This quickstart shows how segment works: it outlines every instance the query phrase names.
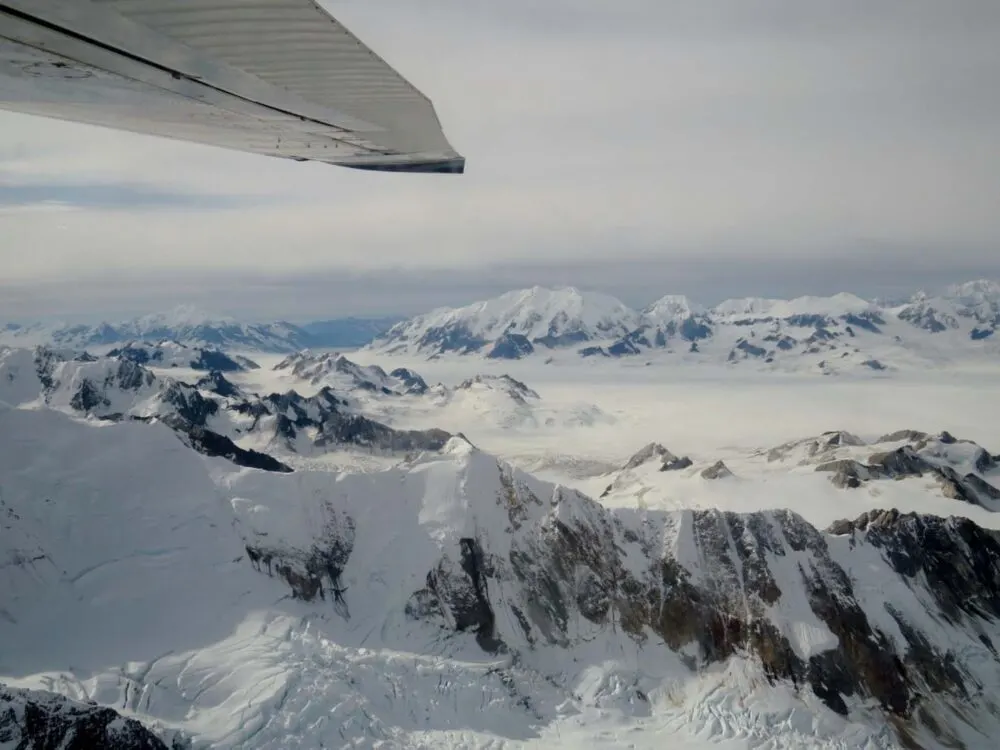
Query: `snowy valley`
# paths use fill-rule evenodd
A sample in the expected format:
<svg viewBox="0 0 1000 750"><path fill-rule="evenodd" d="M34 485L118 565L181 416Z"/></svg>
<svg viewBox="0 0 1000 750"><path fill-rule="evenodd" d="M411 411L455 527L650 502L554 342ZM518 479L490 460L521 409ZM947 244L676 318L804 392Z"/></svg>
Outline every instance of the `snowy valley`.
<svg viewBox="0 0 1000 750"><path fill-rule="evenodd" d="M521 750L601 748L870 748L993 748L1000 728L1000 353L993 349L1000 287L979 281L933 296L879 304L852 297L733 300L705 310L674 296L636 312L610 297L564 290L531 290L402 322L364 348L329 350L232 338L214 344L194 336L137 336L99 346L8 337L0 356L0 748L445 748Z"/></svg>

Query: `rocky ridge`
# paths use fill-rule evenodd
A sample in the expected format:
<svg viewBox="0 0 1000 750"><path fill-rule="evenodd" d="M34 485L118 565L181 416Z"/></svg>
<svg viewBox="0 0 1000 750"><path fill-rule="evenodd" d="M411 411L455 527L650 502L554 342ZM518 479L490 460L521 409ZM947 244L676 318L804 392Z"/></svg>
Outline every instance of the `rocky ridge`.
<svg viewBox="0 0 1000 750"><path fill-rule="evenodd" d="M1000 662L995 645L1000 637L1000 535L965 519L876 511L820 531L789 510L741 514L712 510L664 512L608 509L575 492L542 483L470 448L459 470L466 479L469 519L440 543L440 555L405 604L407 616L457 634L468 633L488 652L513 655L517 663L531 664L534 651L553 647L572 650L601 633L621 632L648 648L665 648L677 654L694 673L736 657L758 662L769 680L815 695L831 710L847 717L867 707L883 712L906 744L922 748L921 736L951 743L969 731L965 717L996 712L991 693L1000 687ZM348 609L359 593L338 583L351 563L365 520L342 506L313 546L295 550L266 550L247 542L252 564L281 559L283 568L265 571L283 578L296 596Z"/></svg>
<svg viewBox="0 0 1000 750"><path fill-rule="evenodd" d="M247 437L295 453L326 451L347 447L388 454L440 449L451 435L441 430L396 430L351 410L349 403L327 387L307 398L294 391L264 395L245 393L218 371L212 371L193 385L156 374L128 357L81 358L41 347L34 350L10 350L0 354L0 373L8 389L0 389L0 399L15 404L38 401L54 408L109 421L131 420L163 422L176 431L189 446L208 455L222 457L244 466L282 472L292 471L288 465L264 452L238 445Z"/></svg>

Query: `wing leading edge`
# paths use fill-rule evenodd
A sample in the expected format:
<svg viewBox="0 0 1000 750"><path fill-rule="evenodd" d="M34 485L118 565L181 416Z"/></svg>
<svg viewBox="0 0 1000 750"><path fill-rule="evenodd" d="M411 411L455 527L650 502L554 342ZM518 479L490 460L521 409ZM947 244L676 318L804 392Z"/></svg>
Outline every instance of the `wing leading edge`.
<svg viewBox="0 0 1000 750"><path fill-rule="evenodd" d="M0 108L9 110L302 161L318 161L358 169L395 172L464 173L465 160L448 143L431 101L312 0L87 0L0 0Z"/></svg>

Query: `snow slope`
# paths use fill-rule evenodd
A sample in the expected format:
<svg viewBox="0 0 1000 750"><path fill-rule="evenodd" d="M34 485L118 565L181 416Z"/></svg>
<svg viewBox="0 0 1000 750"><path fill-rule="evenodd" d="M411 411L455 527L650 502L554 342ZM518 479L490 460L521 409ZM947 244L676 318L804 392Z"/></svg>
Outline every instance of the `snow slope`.
<svg viewBox="0 0 1000 750"><path fill-rule="evenodd" d="M305 347L358 346L368 342L378 333L387 329L395 319L377 319L355 318L325 320L299 326L284 321L252 323L210 314L190 306L180 306L172 310L114 323L105 322L94 325L76 324L8 324L0 328L0 344L22 347L40 345L86 349L99 349L132 341L157 342L165 340L178 342L192 347L263 352L293 352Z"/></svg>
<svg viewBox="0 0 1000 750"><path fill-rule="evenodd" d="M304 350L283 359L271 367L272 378L265 378L263 373L255 373L245 380L261 391L293 388L302 393L310 393L312 389L329 388L357 411L396 427L412 429L436 426L459 432L474 424L480 427L488 425L504 430L530 430L549 427L569 427L611 423L615 420L596 406L583 400L564 402L543 397L526 384L504 373L477 373L460 378L453 386L440 383L430 386L416 369L398 367L388 372L377 364L361 365L339 353L316 353Z"/></svg>
<svg viewBox="0 0 1000 750"><path fill-rule="evenodd" d="M373 348L391 351L416 351L430 354L447 352L474 353L505 334L520 334L532 342L550 347L601 339L612 339L625 334L638 323L639 315L612 296L595 292L583 292L574 288L548 289L534 286L530 289L512 291L495 298L460 308L442 308L395 325L371 344Z"/></svg>
<svg viewBox="0 0 1000 750"><path fill-rule="evenodd" d="M293 351L309 345L309 336L298 327L286 322L255 324L241 322L231 318L212 316L189 306L182 306L168 312L148 315L118 323L29 325L8 328L0 339L0 343L21 347L43 345L81 349L107 348L132 341L157 342L167 340L195 347L205 347L254 351Z"/></svg>
<svg viewBox="0 0 1000 750"><path fill-rule="evenodd" d="M978 280L953 287L937 298L918 293L904 303L888 306L844 292L828 297L805 296L789 300L758 298L731 299L705 310L681 295L666 295L638 313L615 300L575 290L537 288L515 292L462 308L437 310L398 324L367 347L375 353L432 357L458 353L511 360L537 356L553 359L580 357L593 359L644 356L653 361L679 361L688 364L720 363L752 369L806 372L825 375L850 374L884 376L898 370L946 366L957 359L984 362L1000 357L1000 343L991 340L1000 318L1000 284Z"/></svg>
<svg viewBox="0 0 1000 750"><path fill-rule="evenodd" d="M250 359L237 355L230 356L219 350L199 347L191 347L175 341L163 341L155 342L131 341L107 352L107 356L128 359L139 364L160 368L184 368L201 371L235 372L251 369L255 369L259 366Z"/></svg>
<svg viewBox="0 0 1000 750"><path fill-rule="evenodd" d="M173 428L186 443L204 453L227 457L240 465L284 471L289 467L267 454L275 452L287 455L311 455L345 451L392 458L413 450L440 448L449 436L440 430L397 430L366 417L348 399L335 395L327 386L307 398L294 391L261 395L242 390L217 370L190 383L155 372L129 358L80 356L39 347L34 350L22 349L0 350L0 403L29 408L51 408L75 415L110 421L162 422Z"/></svg>
<svg viewBox="0 0 1000 750"><path fill-rule="evenodd" d="M0 409L1 641L19 648L0 650L0 680L16 688L45 689L110 705L161 733L176 732L202 746L224 748L489 748L662 746L665 732L678 747L903 747L894 726L929 749L958 738L970 749L989 747L998 728L987 699L1000 685L997 659L981 638L1000 638L989 562L969 550L1000 548L997 537L961 520L873 515L823 535L793 515L609 511L579 494L532 478L455 439L446 451L385 472L345 475L322 472L270 473L239 469L188 451L162 425L85 425L51 410ZM917 543L935 552L913 571L903 562Z"/></svg>

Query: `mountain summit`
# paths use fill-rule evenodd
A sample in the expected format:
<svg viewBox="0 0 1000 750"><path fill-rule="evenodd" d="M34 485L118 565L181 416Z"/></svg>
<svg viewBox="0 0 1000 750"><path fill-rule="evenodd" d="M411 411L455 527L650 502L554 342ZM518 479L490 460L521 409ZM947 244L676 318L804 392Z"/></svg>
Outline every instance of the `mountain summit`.
<svg viewBox="0 0 1000 750"><path fill-rule="evenodd" d="M553 348L625 335L640 322L639 314L614 297L599 292L585 292L572 287L549 289L537 286L527 289L512 291L495 298L458 308L442 308L397 324L373 342L372 347L398 352L442 353L446 352L469 353L481 351L489 344L504 336L520 336L532 344Z"/></svg>

